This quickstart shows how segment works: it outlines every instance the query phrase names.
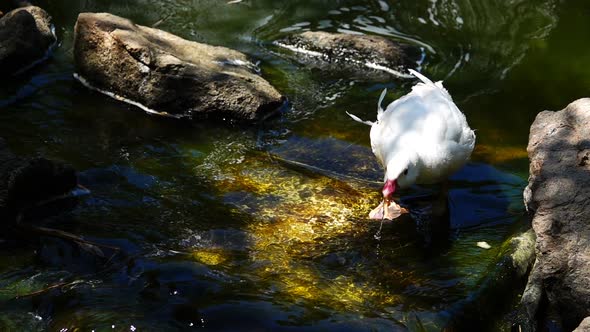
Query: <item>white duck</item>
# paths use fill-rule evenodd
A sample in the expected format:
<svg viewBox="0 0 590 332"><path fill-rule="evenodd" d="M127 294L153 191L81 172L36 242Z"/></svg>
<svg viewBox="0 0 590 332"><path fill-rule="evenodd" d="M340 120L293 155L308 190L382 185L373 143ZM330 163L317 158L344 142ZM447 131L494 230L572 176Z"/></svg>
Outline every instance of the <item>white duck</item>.
<svg viewBox="0 0 590 332"><path fill-rule="evenodd" d="M381 105L387 90L383 91L378 103L377 122L364 121L347 112L354 120L372 126L370 133L372 151L385 170L383 193L384 201L368 215L374 219L392 219L400 215L403 210L392 200L392 196L397 188L405 188L415 183L422 184L429 184L443 181L464 165L472 153L475 143L475 133L469 126L464 115L453 102L451 97L440 81L435 83L416 71L409 69L410 73L423 81L415 85L410 93L391 103L384 112Z"/></svg>

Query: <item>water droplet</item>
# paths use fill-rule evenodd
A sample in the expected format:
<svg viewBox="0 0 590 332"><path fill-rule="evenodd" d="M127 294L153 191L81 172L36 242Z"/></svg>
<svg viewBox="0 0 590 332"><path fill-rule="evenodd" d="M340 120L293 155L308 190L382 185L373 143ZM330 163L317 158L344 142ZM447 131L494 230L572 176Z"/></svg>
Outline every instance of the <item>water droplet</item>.
<svg viewBox="0 0 590 332"><path fill-rule="evenodd" d="M383 225L383 222L384 218L382 218L380 224L378 231L377 231L375 235L374 233L374 238L379 241L381 238L381 233Z"/></svg>

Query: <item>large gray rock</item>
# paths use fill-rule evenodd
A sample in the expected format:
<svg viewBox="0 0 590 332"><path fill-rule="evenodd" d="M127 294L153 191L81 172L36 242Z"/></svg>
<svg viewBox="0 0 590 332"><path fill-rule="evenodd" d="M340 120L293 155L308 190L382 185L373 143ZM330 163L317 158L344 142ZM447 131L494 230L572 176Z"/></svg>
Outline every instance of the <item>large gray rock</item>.
<svg viewBox="0 0 590 332"><path fill-rule="evenodd" d="M0 73L5 74L10 74L19 72L27 69L46 58L50 50L57 40L52 30L51 21L51 17L41 8L34 6L28 6L10 11L0 18Z"/></svg>
<svg viewBox="0 0 590 332"><path fill-rule="evenodd" d="M536 261L522 300L529 317L533 317L543 294L547 296L550 309L558 313L566 330L573 330L583 318L590 315L590 97L573 102L563 110L556 112L545 111L538 114L530 130L528 149L530 164L529 184L525 190L525 202L529 210L534 214L532 223L536 236Z"/></svg>
<svg viewBox="0 0 590 332"><path fill-rule="evenodd" d="M258 120L267 117L282 105L283 99L280 93L258 74L256 68L243 53L223 47L217 47L186 40L161 30L137 25L124 18L105 13L81 13L78 18L75 28L74 54L78 78L85 84L113 97L134 104L151 113L179 118L215 117L220 118L228 117L243 120Z"/></svg>
<svg viewBox="0 0 590 332"><path fill-rule="evenodd" d="M412 77L407 72L407 68L413 68L417 66L417 62L421 57L420 50L416 47L399 43L381 36L337 33L331 33L320 31L308 31L303 33L291 35L274 42L275 45L294 52L294 59L299 62L314 67L333 72L345 72L352 73L358 76L364 76L372 78L386 78L392 76Z"/></svg>

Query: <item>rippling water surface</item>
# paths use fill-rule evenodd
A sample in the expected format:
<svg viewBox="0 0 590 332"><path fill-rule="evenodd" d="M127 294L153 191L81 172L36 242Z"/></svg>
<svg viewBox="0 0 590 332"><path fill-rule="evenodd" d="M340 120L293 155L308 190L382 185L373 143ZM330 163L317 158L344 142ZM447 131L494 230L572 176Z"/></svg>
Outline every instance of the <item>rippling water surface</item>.
<svg viewBox="0 0 590 332"><path fill-rule="evenodd" d="M120 249L121 253L105 252L110 259L102 260L61 241L46 238L37 245L3 249L0 258L0 330L176 330L208 328L212 330L433 330L477 324L499 329L515 295L494 292L494 299L479 300L504 251L502 244L526 227L521 196L527 174L526 144L529 126L537 112L546 109L556 110L587 93L590 82L588 32L590 8L581 1L533 0L307 1L269 1L247 0L232 5L220 0L186 1L44 1L43 5L54 18L60 43L50 60L23 75L0 81L0 134L19 155L41 154L68 162L80 171L80 182L92 191L74 208L49 219L50 225ZM106 11L167 30L187 39L235 48L260 61L263 76L289 98L291 106L281 116L251 128L224 123L187 124L156 118L87 90L73 79L72 51L73 25L79 11ZM452 178L448 212L439 214L441 204L430 193L437 188L416 187L401 192L402 200L415 211L412 216L381 225L364 218L378 202L382 172L370 151L368 128L350 120L345 110L371 120L375 115L377 98L383 88L389 88L388 102L408 92L414 82L400 77L374 81L308 69L288 59L272 46L272 40L307 29L381 35L422 48L424 57L417 67L433 79L443 80L479 137L472 161ZM62 282L64 286L33 296L19 297ZM475 246L479 240L491 244L489 251Z"/></svg>

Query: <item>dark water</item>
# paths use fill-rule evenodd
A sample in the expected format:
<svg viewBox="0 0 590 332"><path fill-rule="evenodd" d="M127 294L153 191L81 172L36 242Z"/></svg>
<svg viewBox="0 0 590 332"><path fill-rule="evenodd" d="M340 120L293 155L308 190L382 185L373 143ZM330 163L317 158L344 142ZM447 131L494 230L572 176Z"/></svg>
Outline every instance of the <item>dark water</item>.
<svg viewBox="0 0 590 332"><path fill-rule="evenodd" d="M493 329L507 328L504 318L515 296L501 291L485 304L477 299L503 252L501 245L526 226L521 195L527 176L526 144L529 126L537 112L547 109L556 110L587 94L590 83L589 5L582 1L483 0L377 1L245 1L230 6L224 1L47 1L42 4L54 18L60 43L50 60L23 75L0 81L0 134L19 155L41 154L68 162L80 171L80 182L93 191L75 207L47 220L51 226L84 236L88 240L120 248L121 252L106 250L104 260L59 240L46 238L37 245L3 249L0 255L0 330L100 331L213 329L218 330L431 330L475 324ZM419 69L434 79L442 79L478 136L477 147L471 162L452 179L448 214L437 214L437 199L420 197L433 188L413 188L402 192L402 200L414 207L415 216L383 225L365 220L368 211L378 203L382 174L369 149L368 128L350 120L344 111L374 119L378 95L385 86L389 89L388 102L408 92L414 82L393 77L386 81L366 81L310 70L288 60L269 44L278 37L304 29L378 34L422 47L425 57ZM219 123L189 124L155 118L85 89L73 79L72 44L74 19L81 11L107 11L149 26L163 19L158 27L192 40L236 48L260 60L263 76L290 98L291 106L282 116L251 128ZM20 297L60 283L65 285L35 296ZM475 246L479 240L491 244L489 251ZM469 316L475 307L484 315Z"/></svg>

